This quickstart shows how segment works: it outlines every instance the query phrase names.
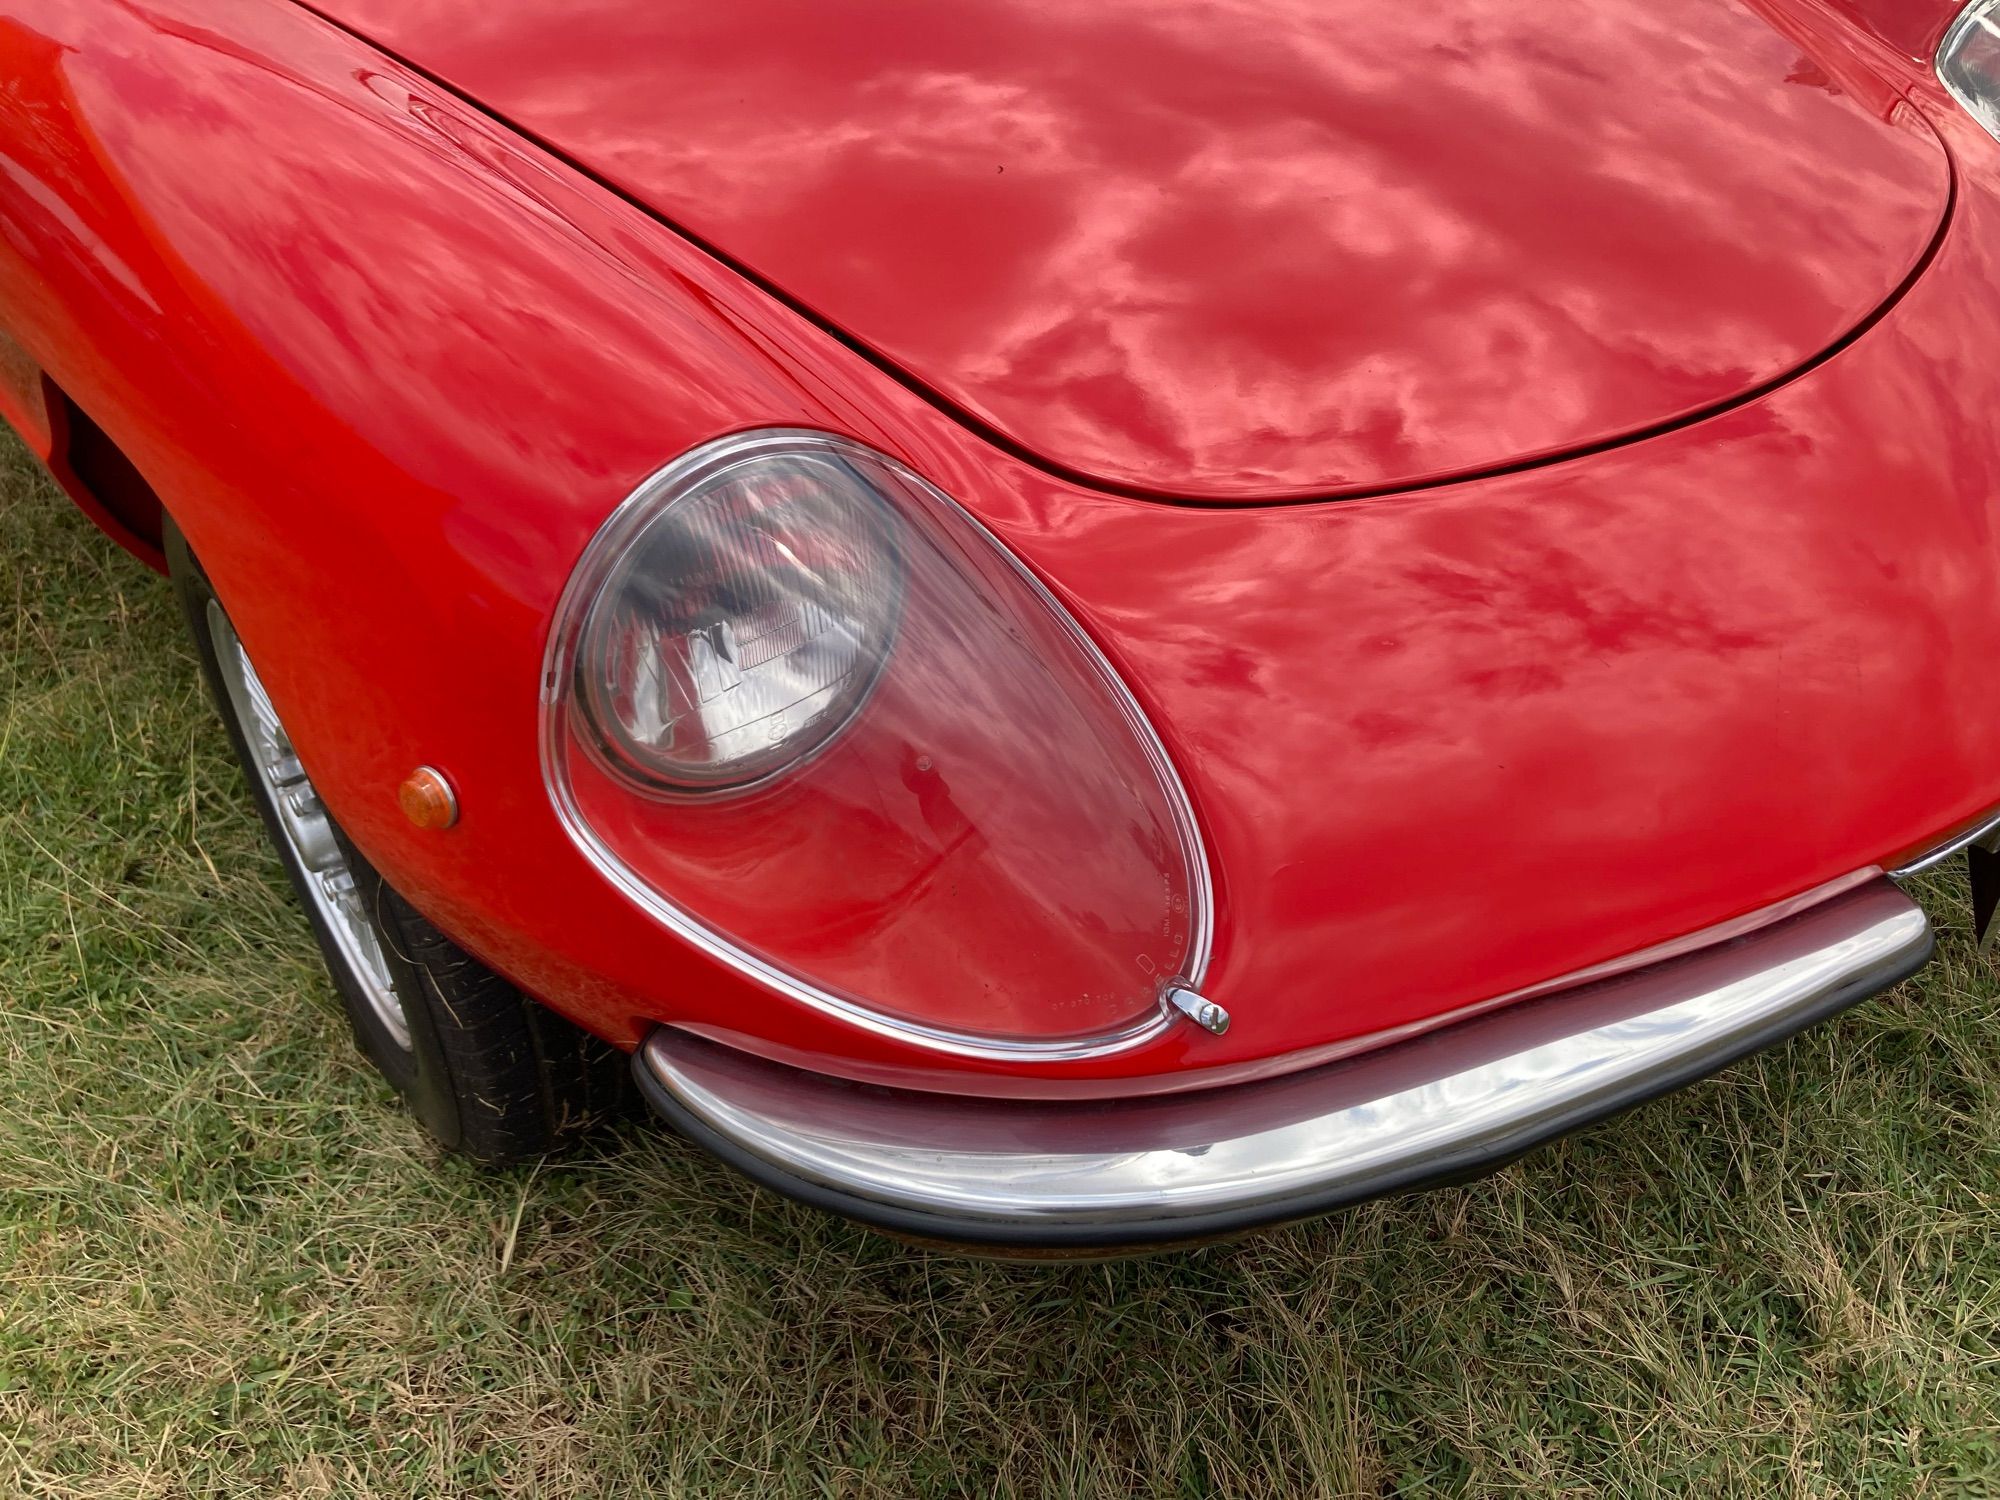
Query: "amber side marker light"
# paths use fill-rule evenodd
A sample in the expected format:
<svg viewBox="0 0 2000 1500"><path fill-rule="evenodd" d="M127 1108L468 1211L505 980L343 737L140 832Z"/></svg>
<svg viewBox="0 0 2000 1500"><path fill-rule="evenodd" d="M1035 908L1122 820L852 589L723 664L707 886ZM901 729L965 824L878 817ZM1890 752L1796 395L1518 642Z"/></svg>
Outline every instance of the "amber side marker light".
<svg viewBox="0 0 2000 1500"><path fill-rule="evenodd" d="M450 784L443 774L428 766L420 766L401 783L398 792L399 805L410 822L420 829L443 830L452 827L458 820L457 798Z"/></svg>

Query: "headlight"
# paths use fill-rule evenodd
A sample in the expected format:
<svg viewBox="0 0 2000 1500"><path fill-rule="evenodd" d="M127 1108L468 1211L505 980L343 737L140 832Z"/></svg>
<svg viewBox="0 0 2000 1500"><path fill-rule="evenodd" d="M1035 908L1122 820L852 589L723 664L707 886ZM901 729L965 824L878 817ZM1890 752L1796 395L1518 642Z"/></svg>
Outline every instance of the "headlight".
<svg viewBox="0 0 2000 1500"><path fill-rule="evenodd" d="M578 582L588 600L572 685L590 747L611 770L643 790L690 792L740 788L780 773L822 747L855 713L887 656L900 608L901 566L894 514L851 461L828 450L771 453L755 464L715 465L629 508L593 545Z"/></svg>
<svg viewBox="0 0 2000 1500"><path fill-rule="evenodd" d="M1084 1056L1137 1042L1162 1027L1161 990L1176 976L1198 984L1207 961L1211 904L1205 859L1191 809L1159 741L1109 663L1045 588L963 509L905 468L853 441L806 431L761 431L708 444L661 471L624 503L585 551L557 609L543 689L544 774L566 828L599 869L666 926L783 994L916 1043L978 1056Z"/></svg>
<svg viewBox="0 0 2000 1500"><path fill-rule="evenodd" d="M1975 0L1959 16L1946 33L1936 53L1935 69L1944 86L1988 132L2000 140L2000 0Z"/></svg>

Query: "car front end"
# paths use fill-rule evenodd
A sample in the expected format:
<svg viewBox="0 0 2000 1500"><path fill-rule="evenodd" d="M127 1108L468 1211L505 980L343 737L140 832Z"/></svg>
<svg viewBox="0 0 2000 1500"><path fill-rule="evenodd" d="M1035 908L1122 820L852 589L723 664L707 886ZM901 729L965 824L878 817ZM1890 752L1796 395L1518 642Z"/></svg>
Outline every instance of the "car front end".
<svg viewBox="0 0 2000 1500"><path fill-rule="evenodd" d="M953 307L986 330L1021 267L927 251L905 323L857 298L894 279L866 260L684 222L647 137L621 158L614 127L566 140L561 90L529 91L504 46L433 57L421 27L365 6L236 16L231 47L208 46L200 0L141 13L88 7L7 23L10 66L51 99L4 191L35 228L0 257L0 309L20 357L7 413L36 441L36 393L59 388L115 435L197 549L321 798L390 886L481 961L632 1058L642 1092L675 1126L767 1184L899 1233L1011 1253L1091 1253L1209 1237L1475 1172L1722 1066L1905 977L1930 956L1931 924L1897 882L1961 850L2000 851L2000 436L1999 146L1984 123L1983 5L1965 13L1933 74L1941 12L1914 49L1806 6L1715 7L1743 27L1685 65L1687 99L1724 100L1700 133L1643 151L1645 223L1540 241L1468 171L1451 190L1513 228L1480 244L1376 184L1370 212L1409 211L1375 294L1404 313L1440 298L1478 345L1336 350L1341 387L1445 414L1388 434L1369 408L1272 406L1272 370L1321 355L1338 318L1295 331L1238 305L1238 365L1189 366L1203 326L1163 326L1163 272L1118 308L1126 368L1070 355L1103 302L987 361L970 333L947 374L934 335ZM1745 110L1776 160L1739 181L1704 166ZM1687 318L1646 250L1677 218L1706 225L1667 260L1704 292ZM414 766L448 786L452 817L422 827L396 801ZM1584 207L1627 200L1613 160L1556 175ZM1622 44L1662 76L1682 38L1649 30ZM978 244L1033 206L980 203Z"/></svg>

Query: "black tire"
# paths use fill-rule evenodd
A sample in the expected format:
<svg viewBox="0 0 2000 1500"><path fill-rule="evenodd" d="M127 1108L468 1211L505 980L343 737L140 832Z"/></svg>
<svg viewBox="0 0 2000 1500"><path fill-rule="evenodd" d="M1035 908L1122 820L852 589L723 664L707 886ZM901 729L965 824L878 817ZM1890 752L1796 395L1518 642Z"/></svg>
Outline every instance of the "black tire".
<svg viewBox="0 0 2000 1500"><path fill-rule="evenodd" d="M445 1147L482 1163L500 1165L544 1154L619 1107L626 1092L627 1067L618 1051L541 1005L463 951L388 885L327 814L369 928L376 938L408 1036L407 1045L386 1022L307 884L310 877L261 774L223 675L209 607L222 604L177 527L167 521L164 551L208 684L264 823L309 920L359 1047Z"/></svg>

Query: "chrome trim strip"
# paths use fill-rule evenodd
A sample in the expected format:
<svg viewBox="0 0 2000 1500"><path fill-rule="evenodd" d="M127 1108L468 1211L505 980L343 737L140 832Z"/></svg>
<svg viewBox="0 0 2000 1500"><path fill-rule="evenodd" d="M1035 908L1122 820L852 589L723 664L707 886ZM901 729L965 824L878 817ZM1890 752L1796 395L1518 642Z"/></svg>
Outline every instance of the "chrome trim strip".
<svg viewBox="0 0 2000 1500"><path fill-rule="evenodd" d="M1900 880L1928 871L1958 852L1975 845L2000 850L2000 809L1995 809L1968 827L1951 836L1913 860L1888 872L1891 879Z"/></svg>
<svg viewBox="0 0 2000 1500"><path fill-rule="evenodd" d="M858 450L903 472L917 491L995 548L1074 642L1107 689L1154 770L1182 843L1189 879L1189 948L1181 967L1182 980L1199 987L1211 959L1214 922L1213 876L1198 821L1179 772L1137 700L1103 651L1035 572L965 507L894 458L845 437L813 429L764 428L724 437L691 450L648 477L623 500L596 532L573 568L554 612L543 669L540 711L541 768L544 787L567 835L594 868L621 893L674 934L739 972L786 997L879 1036L917 1047L967 1058L1017 1063L1082 1061L1129 1050L1163 1036L1179 1018L1161 994L1152 1007L1106 1033L1057 1040L1011 1039L964 1032L890 1016L818 986L739 945L654 889L595 833L558 768L566 687L581 624L590 606L586 585L601 549L618 543L630 519L666 490L694 476L767 450L788 451L802 446Z"/></svg>
<svg viewBox="0 0 2000 1500"><path fill-rule="evenodd" d="M892 1230L978 1244L1047 1247L1129 1245L1222 1233L1317 1212L1375 1194L1492 1167L1534 1145L1707 1073L1907 976L1929 957L1933 938L1923 912L1882 877L1732 941L1503 1011L1314 1071L1198 1093L1098 1101L1002 1101L861 1086L765 1061L667 1027L654 1030L635 1059L635 1074L658 1110L702 1143L767 1185Z"/></svg>

